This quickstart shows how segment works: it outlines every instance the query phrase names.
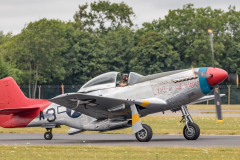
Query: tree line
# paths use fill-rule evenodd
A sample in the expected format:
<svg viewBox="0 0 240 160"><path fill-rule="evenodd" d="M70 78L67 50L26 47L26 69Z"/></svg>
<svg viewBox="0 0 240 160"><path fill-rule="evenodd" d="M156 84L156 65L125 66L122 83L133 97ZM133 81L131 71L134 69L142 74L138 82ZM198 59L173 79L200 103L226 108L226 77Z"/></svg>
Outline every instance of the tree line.
<svg viewBox="0 0 240 160"><path fill-rule="evenodd" d="M201 67L212 66L211 51L209 37L207 33L208 29L213 29L214 38L214 43L215 61L216 67L222 68L231 73L240 73L240 12L233 6L229 6L228 11L209 7L203 8L194 8L193 4L186 4L180 9L170 10L165 18L143 23L141 28L137 27L134 23L136 16L132 8L125 3L112 3L109 1L100 1L87 4L79 5L79 10L73 15L74 21L65 22L60 20L48 19L44 18L38 21L28 23L19 34L13 35L11 33L4 34L0 30L0 79L10 75L16 80L18 84L27 84L29 89L29 95L33 98L35 97L38 84L67 84L82 85L90 79L100 74L110 71L118 71L124 73L135 72L145 75L168 71L193 67Z"/></svg>

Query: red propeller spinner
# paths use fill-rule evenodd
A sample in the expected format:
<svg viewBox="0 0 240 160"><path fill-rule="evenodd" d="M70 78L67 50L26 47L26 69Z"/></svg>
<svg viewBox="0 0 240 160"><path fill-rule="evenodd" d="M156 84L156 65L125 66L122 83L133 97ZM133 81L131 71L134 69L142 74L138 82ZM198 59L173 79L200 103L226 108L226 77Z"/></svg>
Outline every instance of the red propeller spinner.
<svg viewBox="0 0 240 160"><path fill-rule="evenodd" d="M214 86L222 82L227 78L228 74L225 70L217 68L209 67L206 72L206 74L211 75L213 76L207 78L207 81L209 85L213 87Z"/></svg>

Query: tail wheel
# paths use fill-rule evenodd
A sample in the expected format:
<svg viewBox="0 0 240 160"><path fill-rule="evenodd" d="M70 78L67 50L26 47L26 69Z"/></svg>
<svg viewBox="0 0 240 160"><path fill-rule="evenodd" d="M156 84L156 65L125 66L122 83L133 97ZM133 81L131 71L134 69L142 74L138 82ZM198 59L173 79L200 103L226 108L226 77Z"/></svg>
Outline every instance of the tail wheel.
<svg viewBox="0 0 240 160"><path fill-rule="evenodd" d="M136 139L140 142L147 142L151 140L153 133L151 127L145 124L141 125L143 126L143 129L140 131L136 133L135 134Z"/></svg>
<svg viewBox="0 0 240 160"><path fill-rule="evenodd" d="M51 140L53 138L53 134L51 132L47 132L44 134L44 138L47 140Z"/></svg>
<svg viewBox="0 0 240 160"><path fill-rule="evenodd" d="M188 140L194 140L198 139L198 138L200 134L200 129L198 125L194 123L188 123L188 128L187 127L187 126L184 127L183 132L184 137ZM189 131L188 129L189 128Z"/></svg>

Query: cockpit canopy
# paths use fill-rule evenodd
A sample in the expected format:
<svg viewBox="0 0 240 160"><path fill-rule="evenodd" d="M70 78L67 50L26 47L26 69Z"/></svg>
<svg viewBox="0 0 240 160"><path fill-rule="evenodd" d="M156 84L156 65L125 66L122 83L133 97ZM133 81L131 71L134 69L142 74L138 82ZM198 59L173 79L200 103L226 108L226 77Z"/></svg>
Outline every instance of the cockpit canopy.
<svg viewBox="0 0 240 160"><path fill-rule="evenodd" d="M109 88L113 88L117 86L122 79L121 73L119 72L109 72L100 75L92 79L83 85L78 92L86 92L103 89ZM128 80L128 84L132 85L133 84L137 83L140 78L145 76L143 76L139 74L134 72L130 72Z"/></svg>
<svg viewBox="0 0 240 160"><path fill-rule="evenodd" d="M87 92L95 90L103 89L108 88L112 88L116 87L117 81L117 77L119 77L118 74L120 75L120 73L118 72L107 72L109 73L102 74L92 79L82 86L78 92Z"/></svg>
<svg viewBox="0 0 240 160"><path fill-rule="evenodd" d="M121 73L119 72L107 72L109 73L102 74L92 79L82 86L78 92L86 92L103 89L109 88L113 88L117 86L118 84L122 79ZM181 70L177 70L168 72L164 72L150 75L144 76L140 74L133 72L131 72L129 73L128 84L131 85L148 81L159 78L175 74L182 72L188 71L190 69L185 69Z"/></svg>

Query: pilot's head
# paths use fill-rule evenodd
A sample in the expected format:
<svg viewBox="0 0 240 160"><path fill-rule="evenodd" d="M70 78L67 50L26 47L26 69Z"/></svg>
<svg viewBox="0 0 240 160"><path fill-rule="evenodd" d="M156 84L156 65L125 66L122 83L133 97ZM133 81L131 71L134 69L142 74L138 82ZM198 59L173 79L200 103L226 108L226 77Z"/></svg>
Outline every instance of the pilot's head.
<svg viewBox="0 0 240 160"><path fill-rule="evenodd" d="M129 75L127 74L122 74L122 78L124 81L128 81L128 79Z"/></svg>

